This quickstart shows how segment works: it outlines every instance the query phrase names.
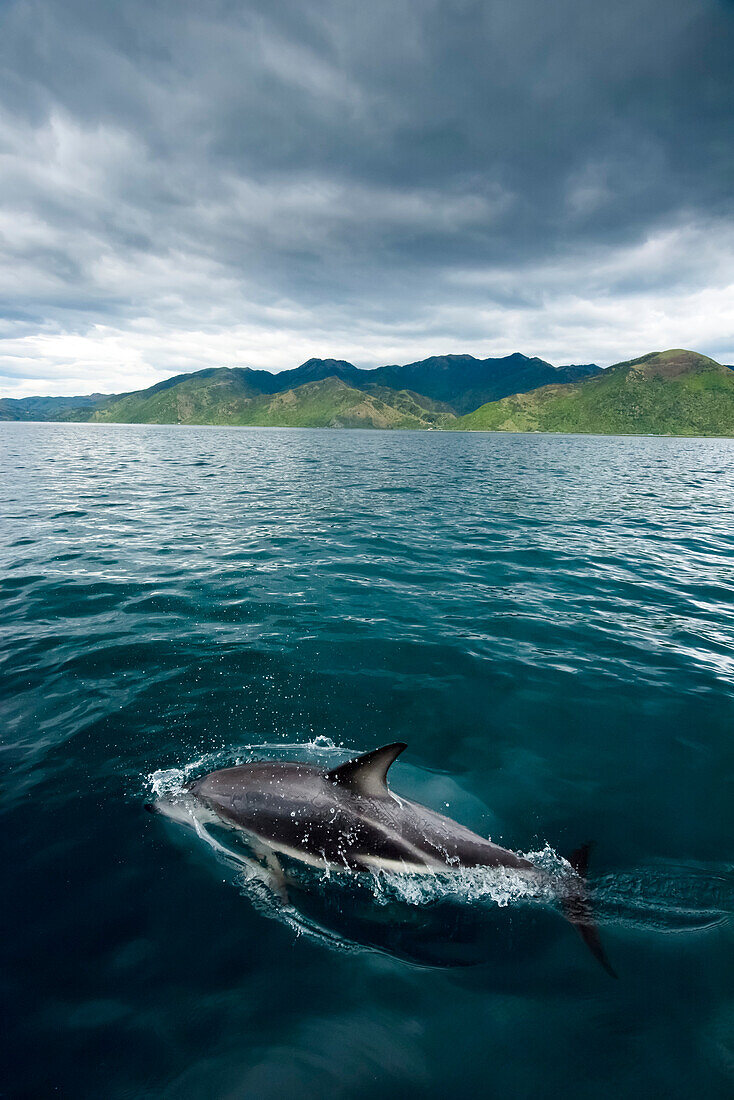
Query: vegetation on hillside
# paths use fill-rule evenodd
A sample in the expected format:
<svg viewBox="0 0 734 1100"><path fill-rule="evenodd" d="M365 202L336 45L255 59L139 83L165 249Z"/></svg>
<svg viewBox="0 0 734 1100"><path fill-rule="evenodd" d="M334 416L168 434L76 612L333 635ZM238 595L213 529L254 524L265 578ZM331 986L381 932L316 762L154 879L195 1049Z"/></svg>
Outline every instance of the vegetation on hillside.
<svg viewBox="0 0 734 1100"><path fill-rule="evenodd" d="M113 395L97 394L81 396L53 397L36 396L18 399L8 398L0 398L0 421L14 421L19 420L36 421L64 419L70 412L80 409L98 407L109 401Z"/></svg>
<svg viewBox="0 0 734 1100"><path fill-rule="evenodd" d="M250 396L239 382L233 384L231 378L215 375L203 381L185 382L147 398L145 392L124 397L102 408L83 414L83 419L113 422L164 423L301 427L425 428L440 426L453 419L453 414L426 407L405 391L398 392L380 388L379 395L358 390L335 378L309 383L277 394Z"/></svg>
<svg viewBox="0 0 734 1100"><path fill-rule="evenodd" d="M487 430L529 432L558 432L604 434L657 434L683 436L734 436L734 372L710 359L692 352L674 350L650 354L635 360L619 364L582 383L549 386L489 403L449 425L458 430Z"/></svg>
<svg viewBox="0 0 734 1100"><path fill-rule="evenodd" d="M593 364L557 367L539 358L516 353L499 358L478 359L470 355L451 355L435 356L404 366L385 366L369 372L374 382L393 388L405 388L449 405L458 414L467 413L485 403L519 392L525 392L550 383L565 383L579 380L599 372L600 368Z"/></svg>
<svg viewBox="0 0 734 1100"><path fill-rule="evenodd" d="M245 405L259 394L237 370L218 369L199 372L163 382L149 389L122 395L93 410L76 410L68 419L131 423L171 423L230 424Z"/></svg>

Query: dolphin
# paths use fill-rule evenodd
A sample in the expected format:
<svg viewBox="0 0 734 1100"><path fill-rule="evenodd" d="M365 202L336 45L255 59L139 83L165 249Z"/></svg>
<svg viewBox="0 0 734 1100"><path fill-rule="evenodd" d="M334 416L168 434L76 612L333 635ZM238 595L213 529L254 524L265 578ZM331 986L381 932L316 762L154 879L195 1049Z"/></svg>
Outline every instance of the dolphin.
<svg viewBox="0 0 734 1100"><path fill-rule="evenodd" d="M187 786L193 797L219 820L243 832L256 852L285 880L278 856L284 856L321 869L374 873L388 871L415 874L444 874L467 868L502 868L519 873L537 887L552 885L567 918L576 926L593 955L611 976L617 977L606 957L593 921L585 881L589 846L579 849L570 859L569 875L560 883L523 856L478 835L452 819L392 792L387 785L387 770L408 745L398 741L376 749L329 770L298 762L259 762L213 771Z"/></svg>

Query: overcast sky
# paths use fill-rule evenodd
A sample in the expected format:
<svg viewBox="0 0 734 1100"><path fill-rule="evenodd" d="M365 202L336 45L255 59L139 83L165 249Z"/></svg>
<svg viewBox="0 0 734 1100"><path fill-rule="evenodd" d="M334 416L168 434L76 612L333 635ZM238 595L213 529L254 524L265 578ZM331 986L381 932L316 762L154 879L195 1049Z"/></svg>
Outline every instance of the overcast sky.
<svg viewBox="0 0 734 1100"><path fill-rule="evenodd" d="M556 362L612 362L665 347L688 346L734 364L734 4L729 0L322 0L115 0L0 0L0 391L4 396L122 390L147 385L168 374L214 365L291 368L312 355L340 357L368 367L454 351L486 356L520 351Z"/></svg>

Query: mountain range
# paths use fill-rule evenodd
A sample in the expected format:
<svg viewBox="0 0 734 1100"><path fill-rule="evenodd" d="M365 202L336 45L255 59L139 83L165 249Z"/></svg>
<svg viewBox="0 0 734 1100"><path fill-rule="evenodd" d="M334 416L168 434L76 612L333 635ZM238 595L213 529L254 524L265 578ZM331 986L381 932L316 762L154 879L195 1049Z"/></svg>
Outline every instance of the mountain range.
<svg viewBox="0 0 734 1100"><path fill-rule="evenodd" d="M298 368L275 373L247 368L212 368L174 376L143 390L117 395L93 394L80 397L38 397L0 400L0 420L60 420L124 423L202 424L307 427L428 428L479 430L691 435L734 435L734 371L700 354L680 349L650 354L603 369L594 364L558 366L519 353L499 358L478 359L470 355L436 356L402 366L392 365L366 370L336 359L310 359Z"/></svg>
<svg viewBox="0 0 734 1100"><path fill-rule="evenodd" d="M436 356L402 366L393 365L363 370L344 360L312 358L296 368L275 373L247 368L211 368L172 377L141 391L117 395L95 394L78 398L50 398L0 399L0 419L88 419L133 422L198 423L257 423L261 413L269 424L266 402L258 401L254 409L248 403L332 379L366 395L363 412L376 401L393 406L396 393L408 392L414 404L431 413L442 413L454 416L469 412L487 402L552 383L575 381L598 372L597 365L555 367L541 359L516 353L502 358L478 359L470 355ZM401 413L423 419L403 396L399 402ZM273 409L282 411L286 406L278 400ZM341 405L344 393L335 387Z"/></svg>

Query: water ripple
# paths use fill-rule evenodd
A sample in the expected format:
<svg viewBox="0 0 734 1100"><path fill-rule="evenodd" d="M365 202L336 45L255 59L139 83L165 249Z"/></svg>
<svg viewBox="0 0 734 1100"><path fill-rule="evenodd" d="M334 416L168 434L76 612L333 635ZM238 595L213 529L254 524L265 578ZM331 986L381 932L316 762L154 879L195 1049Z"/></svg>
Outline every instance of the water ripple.
<svg viewBox="0 0 734 1100"><path fill-rule="evenodd" d="M721 1095L730 1020L734 740L734 445L732 441L0 423L0 759L5 767L0 810L9 870L3 971L17 1079L3 1082L16 1095L163 1096L172 1079L198 1082L186 1095L205 1096L206 1067L219 1058L229 1096L256 1082L263 1056L296 1066L308 1041L333 1057L333 1035L396 1036L390 1053L429 1067L430 1096L477 1093L492 1079L498 1094L513 1095L514 1068L545 1051L533 1094L584 1095ZM248 907L195 850L170 844L142 808L146 775L233 757L246 744L365 747L395 740L410 745L395 770L398 789L517 849L569 852L587 839L599 842L592 869L607 948L623 981L601 985L593 963L563 924L507 926L505 939L483 943L493 965L463 980L427 975L393 959L330 952ZM374 1058L358 1048L364 1090L392 1092L383 1046ZM412 958L430 902L405 912L403 958ZM334 1094L349 1095L352 1066L333 1074ZM443 947L458 946L456 924L439 929Z"/></svg>

